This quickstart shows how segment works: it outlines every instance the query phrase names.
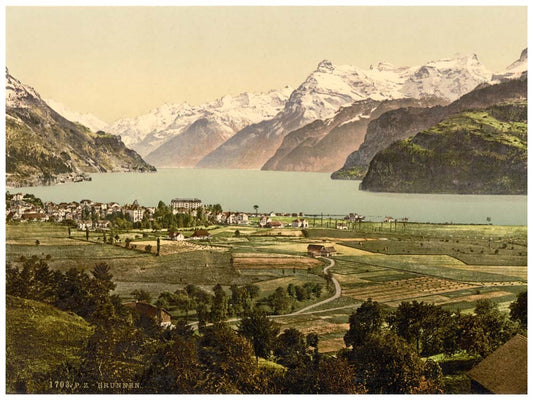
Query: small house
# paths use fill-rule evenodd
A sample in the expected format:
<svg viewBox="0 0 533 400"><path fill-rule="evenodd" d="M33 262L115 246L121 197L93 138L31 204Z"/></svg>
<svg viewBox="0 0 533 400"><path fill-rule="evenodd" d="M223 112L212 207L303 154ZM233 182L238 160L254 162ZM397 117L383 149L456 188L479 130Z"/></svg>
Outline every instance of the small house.
<svg viewBox="0 0 533 400"><path fill-rule="evenodd" d="M210 233L207 230L203 229L198 229L200 230L195 230L193 234L192 234L190 238L193 239L207 239L211 237Z"/></svg>
<svg viewBox="0 0 533 400"><path fill-rule="evenodd" d="M316 245L310 244L307 248L308 255L315 257L321 256L324 257L328 257L332 256L336 254L336 249L332 246Z"/></svg>
<svg viewBox="0 0 533 400"><path fill-rule="evenodd" d="M38 212L30 212L28 213L23 213L22 216L22 220L25 221L36 221L43 222L48 220L48 216L46 214Z"/></svg>
<svg viewBox="0 0 533 400"><path fill-rule="evenodd" d="M308 221L304 219L296 219L291 222L291 226L295 228L304 228L304 229L309 227Z"/></svg>
<svg viewBox="0 0 533 400"><path fill-rule="evenodd" d="M174 241L183 241L185 238L183 234L179 232L174 232L170 231L168 234L167 239Z"/></svg>
<svg viewBox="0 0 533 400"><path fill-rule="evenodd" d="M123 303L123 305L127 307L136 311L140 315L145 317L154 319L160 326L165 327L171 327L171 316L169 312L164 309L144 302L137 301L135 302L131 302Z"/></svg>
<svg viewBox="0 0 533 400"><path fill-rule="evenodd" d="M527 338L518 334L497 349L466 373L471 378L471 388L474 393L487 394L527 394L527 354L528 350L527 345Z"/></svg>
<svg viewBox="0 0 533 400"><path fill-rule="evenodd" d="M270 228L283 228L284 226L284 224L282 222L278 221L272 221L268 223L267 224L266 226Z"/></svg>

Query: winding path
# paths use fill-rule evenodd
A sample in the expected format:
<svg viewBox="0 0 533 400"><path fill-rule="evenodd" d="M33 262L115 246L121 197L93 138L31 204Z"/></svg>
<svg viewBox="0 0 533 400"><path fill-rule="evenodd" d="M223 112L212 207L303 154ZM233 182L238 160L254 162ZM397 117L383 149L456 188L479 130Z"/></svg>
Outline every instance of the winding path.
<svg viewBox="0 0 533 400"><path fill-rule="evenodd" d="M269 318L278 318L289 317L299 315L305 313L313 313L308 311L319 306L330 302L341 297L341 287L339 283L336 278L332 275L332 281L334 284L335 290L335 294L331 297L317 303L308 306L295 312L287 314L273 315L268 315ZM335 261L332 259L324 257L320 257L330 262L331 263L322 270L325 274L329 269L335 265ZM241 318L233 318L223 321L227 323L237 322L241 320ZM188 324L195 328L199 327L198 326L198 322L196 321ZM351 306L340 307L335 309L354 307L350 305ZM321 313L328 310L320 310ZM211 325L209 322L207 325Z"/></svg>
<svg viewBox="0 0 533 400"><path fill-rule="evenodd" d="M319 306L330 302L338 298L340 298L341 294L341 287L339 283L333 275L331 277L335 287L335 294L329 298L314 304L308 306L293 313L280 315L280 317L285 316L285 317L289 316L298 315L308 311ZM324 257L320 257L330 262L330 264L322 270L326 274L328 270L335 265L335 260L328 258Z"/></svg>

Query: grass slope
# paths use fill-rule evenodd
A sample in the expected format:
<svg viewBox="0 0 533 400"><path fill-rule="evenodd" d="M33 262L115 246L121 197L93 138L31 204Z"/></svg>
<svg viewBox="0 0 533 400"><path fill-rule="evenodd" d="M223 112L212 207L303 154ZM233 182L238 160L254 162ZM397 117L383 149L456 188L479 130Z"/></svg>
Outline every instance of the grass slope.
<svg viewBox="0 0 533 400"><path fill-rule="evenodd" d="M88 339L92 332L92 327L82 318L72 313L64 312L52 306L39 302L11 296L7 296L6 301L6 392L11 393L17 392L17 381L26 382L26 391L35 392L48 383L42 381L45 375L64 362L79 362L79 355L86 345Z"/></svg>

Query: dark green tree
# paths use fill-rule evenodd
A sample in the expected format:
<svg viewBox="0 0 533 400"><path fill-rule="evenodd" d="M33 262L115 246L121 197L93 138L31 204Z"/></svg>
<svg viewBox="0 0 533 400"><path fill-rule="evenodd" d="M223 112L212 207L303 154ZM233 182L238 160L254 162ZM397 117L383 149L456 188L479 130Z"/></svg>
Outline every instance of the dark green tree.
<svg viewBox="0 0 533 400"><path fill-rule="evenodd" d="M425 363L418 355L415 349L402 338L391 332L387 331L380 335L373 334L367 337L365 344L355 348L349 353L349 357L357 372L357 376L370 394L400 394L417 393L422 386L425 393L429 392L440 393L440 388L433 382L429 382L424 375L425 369Z"/></svg>
<svg viewBox="0 0 533 400"><path fill-rule="evenodd" d="M221 285L219 283L213 287L214 296L210 314L210 322L219 322L223 321L227 318L228 314L228 301L227 296Z"/></svg>
<svg viewBox="0 0 533 400"><path fill-rule="evenodd" d="M130 294L133 296L136 301L144 302L149 303L151 302L152 298L149 292L148 292L143 289L134 289Z"/></svg>
<svg viewBox="0 0 533 400"><path fill-rule="evenodd" d="M378 333L381 329L384 321L384 312L378 302L373 301L370 297L367 301L363 302L359 308L355 312L350 315L349 320L350 329L344 336L344 341L347 347L353 346L356 347L362 345L369 335Z"/></svg>
<svg viewBox="0 0 533 400"><path fill-rule="evenodd" d="M194 298L190 296L186 291L177 291L174 298L174 303L178 309L185 312L185 321L188 322L188 313L196 307L196 302Z"/></svg>
<svg viewBox="0 0 533 400"><path fill-rule="evenodd" d="M290 328L283 331L276 339L274 346L273 351L278 363L279 363L289 368L294 368L299 365L308 361L307 352L307 346L304 335L301 332L294 328Z"/></svg>
<svg viewBox="0 0 533 400"><path fill-rule="evenodd" d="M173 394L178 393L189 394L200 393L201 389L198 384L205 379L204 373L201 369L196 350L196 340L191 336L177 335L173 333L174 337L171 341L162 344L157 350L152 357L141 377L140 382L145 392L158 394L161 393Z"/></svg>
<svg viewBox="0 0 533 400"><path fill-rule="evenodd" d="M523 328L527 328L527 291L523 291L518 294L516 301L512 302L509 307L510 311L510 318L515 321L519 322Z"/></svg>
<svg viewBox="0 0 533 400"><path fill-rule="evenodd" d="M304 363L288 370L286 374L285 385L285 392L293 394L352 394L365 393L364 387L357 382L357 376L355 368L342 358L332 357L321 357L316 364Z"/></svg>
<svg viewBox="0 0 533 400"><path fill-rule="evenodd" d="M282 287L278 287L275 291L272 296L272 307L275 314L282 314L288 310L291 302L286 290Z"/></svg>
<svg viewBox="0 0 533 400"><path fill-rule="evenodd" d="M218 323L211 326L205 327L203 334L198 343L198 358L206 374L206 378L202 383L203 393L256 393L259 384L258 379L258 368L254 358L254 354L252 346L248 340L239 335L225 324Z"/></svg>
<svg viewBox="0 0 533 400"><path fill-rule="evenodd" d="M391 330L411 343L415 344L417 350L419 354L428 355L435 354L444 351L443 344L447 329L451 319L451 313L434 305L416 301L409 302L402 302L388 320Z"/></svg>
<svg viewBox="0 0 533 400"><path fill-rule="evenodd" d="M270 355L275 339L279 332L279 326L267 317L265 312L258 311L254 311L240 321L238 328L238 332L249 340L252 344L257 361L259 357L268 358Z"/></svg>

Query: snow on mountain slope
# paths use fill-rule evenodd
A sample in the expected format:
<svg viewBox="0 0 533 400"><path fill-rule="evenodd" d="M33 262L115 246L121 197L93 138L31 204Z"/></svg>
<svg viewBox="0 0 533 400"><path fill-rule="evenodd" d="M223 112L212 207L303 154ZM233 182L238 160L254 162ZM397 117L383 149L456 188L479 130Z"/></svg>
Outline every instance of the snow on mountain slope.
<svg viewBox="0 0 533 400"><path fill-rule="evenodd" d="M88 113L80 113L69 109L63 104L56 101L52 99L45 99L45 102L53 109L58 113L70 121L77 122L89 128L94 132L99 131L106 131L108 124L92 114Z"/></svg>
<svg viewBox="0 0 533 400"><path fill-rule="evenodd" d="M492 78L493 81L501 81L511 79L515 79L520 78L522 74L528 70L528 65L527 48L522 51L519 59L514 62L510 65L502 72L494 74Z"/></svg>
<svg viewBox="0 0 533 400"><path fill-rule="evenodd" d="M340 108L361 100L369 99L381 101L402 98L413 98L438 97L452 101L473 89L481 83L490 81L491 73L484 68L475 55L471 55L429 62L421 67L396 67L390 64L381 63L366 70L352 66L336 66L327 60L322 61L317 68L291 95L283 111L272 119L248 126L200 161L197 166L204 168L240 168L257 169L262 167L274 154L287 134L315 120L331 118Z"/></svg>
<svg viewBox="0 0 533 400"><path fill-rule="evenodd" d="M260 94L243 93L236 96L225 96L214 101L196 106L191 106L185 103L177 105L166 104L134 119L122 119L114 123L108 128L110 132L121 136L124 142L138 151L143 155L147 155L171 138L182 133L195 122L203 118L211 119L221 126L222 130L226 132L226 138L248 125L262 120L271 118L282 109L292 90L289 86L282 89Z"/></svg>
<svg viewBox="0 0 533 400"><path fill-rule="evenodd" d="M22 83L18 80L9 74L7 67L6 70L6 108L29 108L33 102L42 102L40 95L31 87Z"/></svg>
<svg viewBox="0 0 533 400"><path fill-rule="evenodd" d="M479 61L476 55L452 58L436 61L432 61L423 66L416 69L405 82L401 90L405 97L413 97L418 98L422 95L431 95L453 101L472 90L481 83L487 82L491 79L492 73L485 68Z"/></svg>

